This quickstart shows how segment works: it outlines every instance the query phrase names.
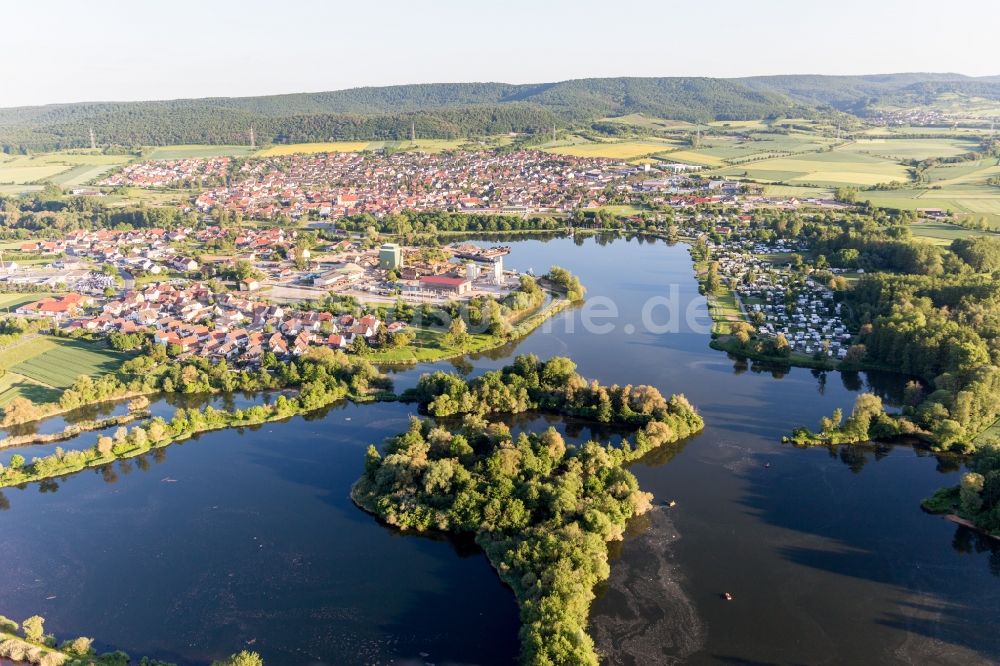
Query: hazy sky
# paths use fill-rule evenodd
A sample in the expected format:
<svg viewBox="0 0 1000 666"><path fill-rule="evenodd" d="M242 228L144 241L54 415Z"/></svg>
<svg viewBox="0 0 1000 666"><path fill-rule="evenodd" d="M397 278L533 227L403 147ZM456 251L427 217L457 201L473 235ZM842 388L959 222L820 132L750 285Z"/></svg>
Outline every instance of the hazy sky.
<svg viewBox="0 0 1000 666"><path fill-rule="evenodd" d="M737 76L784 73L858 74L909 71L951 71L974 75L1000 75L996 30L1000 23L1000 0L840 0L832 3L809 0L549 0L381 0L343 2L174 0L82 1L17 0L3 4L0 43L0 107L58 102L272 94L403 83L469 81L542 82L594 76Z"/></svg>

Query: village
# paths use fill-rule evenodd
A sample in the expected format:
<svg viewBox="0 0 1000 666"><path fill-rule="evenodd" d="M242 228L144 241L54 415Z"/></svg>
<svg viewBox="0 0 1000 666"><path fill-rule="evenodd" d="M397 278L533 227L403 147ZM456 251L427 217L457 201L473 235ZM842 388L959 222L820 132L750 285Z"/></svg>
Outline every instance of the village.
<svg viewBox="0 0 1000 666"><path fill-rule="evenodd" d="M243 366L260 364L265 354L270 353L279 358L302 355L313 345L342 349L352 346L359 337L367 343L373 343L381 331L391 335L407 327L403 322L384 323L373 315L356 316L349 314L336 316L328 312L286 309L279 305L258 301L233 292L217 293L204 283L193 283L184 287L156 282L140 290L127 291L122 297L108 300L95 309L95 298L73 293L44 299L18 308L18 315L50 317L64 332L82 331L98 334L151 334L154 342L165 346L178 358L195 355L215 360L224 360Z"/></svg>
<svg viewBox="0 0 1000 666"><path fill-rule="evenodd" d="M324 244L314 253L297 242L299 233L278 228L240 230L234 240L236 251L228 256L201 254L201 262L177 251L178 245L206 247L226 234L221 228L211 226L201 229L72 232L56 243L25 243L22 251L48 252L61 258L42 268L7 266L0 280L11 288L50 287L71 291L28 301L15 309L16 316L47 320L66 333L78 331L104 336L147 334L178 356L194 355L246 365L258 364L267 352L281 358L300 356L312 345L361 351L368 347L398 344L402 340L392 337L407 327L406 321L386 322L372 314L333 314L307 307L334 295L350 303L366 302L371 307L401 303L439 305L482 297L501 301L520 285L517 271L505 271L503 259L510 249L503 246L484 248L467 242L432 249L388 243L367 247L350 239ZM49 272L59 271L62 266L62 283L50 284ZM248 275L239 278L241 264Z"/></svg>
<svg viewBox="0 0 1000 666"><path fill-rule="evenodd" d="M799 201L767 198L739 181L700 178L696 169L677 164L629 164L611 159L556 156L536 150L460 152L432 155L419 152L298 154L240 160L219 157L139 162L105 178L102 185L192 189L191 202L184 223L170 228L76 229L55 240L25 241L0 258L0 281L7 291L45 292L46 297L19 305L17 315L50 319L61 328L104 335L146 333L176 352L255 364L267 351L281 356L301 354L311 344L352 349L359 338L367 344L382 344L404 324L393 322L394 331L377 317L362 321L310 310L309 305L335 296L373 308L402 302L414 306L487 299L503 302L520 284L519 272L505 269L504 258L510 249L465 243L410 245L337 229L337 219L365 213L377 217L408 210L449 210L472 214L550 214L554 216L624 204L691 209L703 204L723 204L742 211L741 220L760 207L795 207ZM850 337L825 286L759 259L761 254L793 251L785 245L762 246L736 234L721 220L726 241L711 248L721 275L733 288L741 311L763 337L785 336L794 351L843 358ZM812 206L837 204L812 200ZM325 220L321 229L307 223Z"/></svg>
<svg viewBox="0 0 1000 666"><path fill-rule="evenodd" d="M555 155L533 149L507 152L463 151L434 154L412 151L390 153L338 152L251 158L233 164L226 158L145 161L132 164L98 182L104 186L127 186L151 189L168 187L193 189L191 210L204 214L226 211L238 220L328 221L365 213L378 217L405 211L445 210L468 213L566 215L578 210L593 210L616 204L650 204L684 208L705 204L792 207L803 205L837 207L836 202L809 198L801 202L793 197L764 197L759 186L726 179L701 178L698 167L677 163L633 164L606 158ZM229 183L217 184L225 176Z"/></svg>

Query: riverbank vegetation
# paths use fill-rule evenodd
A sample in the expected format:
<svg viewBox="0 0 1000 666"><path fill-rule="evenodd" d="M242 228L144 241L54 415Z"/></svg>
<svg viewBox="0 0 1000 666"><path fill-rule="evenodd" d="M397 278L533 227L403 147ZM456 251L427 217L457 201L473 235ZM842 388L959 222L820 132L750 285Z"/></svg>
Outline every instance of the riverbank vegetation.
<svg viewBox="0 0 1000 666"><path fill-rule="evenodd" d="M968 473L963 475L959 485L940 489L931 497L924 500L923 505L928 511L956 515L994 537L1000 538L1000 444L993 442L980 447L968 460Z"/></svg>
<svg viewBox="0 0 1000 666"><path fill-rule="evenodd" d="M783 441L802 446L856 444L890 440L905 434L915 435L919 433L919 429L906 419L894 418L886 413L881 398L871 393L862 393L857 397L850 416L845 421L842 410L838 408L831 417L823 417L820 421L820 428L818 432L812 432L805 428L796 428L791 436L783 438Z"/></svg>
<svg viewBox="0 0 1000 666"><path fill-rule="evenodd" d="M149 416L149 399L141 396L129 402L129 411L125 414L99 419L80 421L68 424L60 431L45 434L34 432L30 432L22 434L9 434L0 441L0 448L16 447L33 444L49 443L71 439L84 432L97 430L124 425L133 421Z"/></svg>
<svg viewBox="0 0 1000 666"><path fill-rule="evenodd" d="M351 492L358 505L402 530L435 530L474 534L503 581L511 587L521 607L522 661L531 664L598 664L598 659L585 627L595 585L609 576L607 542L621 539L628 520L651 509L652 496L641 491L626 465L656 448L677 441L703 428L703 421L682 395L665 399L654 387L605 387L581 378L570 359L556 357L544 363L532 356L518 356L514 364L469 381L441 371L423 377L415 390L405 394L435 416L463 416L462 427L452 430L414 418L406 432L388 440L382 452L369 446L364 474ZM533 410L581 417L634 428L634 443L624 439L618 446L591 441L581 446L568 446L556 429L514 436L504 424L487 422L487 417Z"/></svg>
<svg viewBox="0 0 1000 666"><path fill-rule="evenodd" d="M19 623L0 615L0 661L5 659L20 664L32 664L40 666L128 666L131 662L142 666L173 666L166 662L144 657L136 663L125 652L119 651L98 654L93 647L94 639L84 636L60 642L51 634L45 633L45 619L35 614ZM263 662L257 653L242 651L223 661L213 662L213 666L263 666Z"/></svg>
<svg viewBox="0 0 1000 666"><path fill-rule="evenodd" d="M298 394L293 397L280 394L274 402L228 412L207 407L203 410L177 410L169 422L159 417L132 428L120 427L112 437L100 436L94 446L80 450L64 451L58 448L53 454L26 462L22 456L13 456L8 467L0 467L0 487L18 485L73 473L86 468L102 466L117 459L133 457L207 431L233 427L244 427L282 419L317 409L345 398L361 401L393 398L388 380L366 361L324 348L316 348L303 357L281 366L273 375L267 372L247 378L244 390L295 388ZM170 373L178 370L180 385L204 389L190 392L202 393L222 390L230 375L209 374L215 367L200 358L190 364L171 367L158 378L161 383L171 382Z"/></svg>

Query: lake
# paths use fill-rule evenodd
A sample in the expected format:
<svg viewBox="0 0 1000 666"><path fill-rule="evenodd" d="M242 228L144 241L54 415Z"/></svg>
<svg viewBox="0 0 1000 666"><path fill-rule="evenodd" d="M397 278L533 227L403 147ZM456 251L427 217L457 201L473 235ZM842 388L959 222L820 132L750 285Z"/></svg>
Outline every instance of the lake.
<svg viewBox="0 0 1000 666"><path fill-rule="evenodd" d="M518 353L570 356L582 374L606 383L654 384L665 393L684 393L707 420L704 432L632 466L643 488L655 494L660 507L632 523L625 542L612 545L612 579L598 590L590 629L609 663L990 663L1000 660L1000 549L973 533L920 510L919 501L942 485L957 483L959 465L904 447L796 450L780 443L780 436L851 404L860 390L876 391L890 403L899 396L903 377L760 367L709 349L707 309L698 295L686 246L638 239L593 238L503 241L514 247L506 266L543 273L555 262L580 276L588 291L588 304L564 312L524 339L488 355L390 371L398 391L412 385L422 372L441 367L468 374L502 366ZM271 664L511 664L517 659L517 606L474 543L401 534L354 508L347 494L362 470L364 448L402 430L415 408L402 404L346 405L254 429L210 433L121 464L22 489L4 489L0 514L0 612L19 619L38 612L58 637L97 636L101 646L188 664L203 663L251 645ZM554 421L575 442L594 436L589 425ZM515 427L545 427L549 419L520 418ZM170 413L172 404L155 402L156 413ZM30 457L46 450L36 447L18 451Z"/></svg>

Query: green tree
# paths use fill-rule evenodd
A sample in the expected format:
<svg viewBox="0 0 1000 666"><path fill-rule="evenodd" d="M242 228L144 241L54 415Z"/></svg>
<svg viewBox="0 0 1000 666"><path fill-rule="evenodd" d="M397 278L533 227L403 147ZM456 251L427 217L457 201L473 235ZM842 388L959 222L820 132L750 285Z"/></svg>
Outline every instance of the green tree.
<svg viewBox="0 0 1000 666"><path fill-rule="evenodd" d="M774 349L777 354L786 356L790 354L790 346L787 339L783 333L779 333L776 337L774 343Z"/></svg>
<svg viewBox="0 0 1000 666"><path fill-rule="evenodd" d="M966 515L973 516L979 513L983 505L983 499L981 494L984 488L985 478L982 474L971 472L964 475L961 480L960 487L960 505L962 510Z"/></svg>
<svg viewBox="0 0 1000 666"><path fill-rule="evenodd" d="M705 281L706 294L712 295L716 294L721 288L721 279L718 270L718 262L712 262L709 266Z"/></svg>
<svg viewBox="0 0 1000 666"><path fill-rule="evenodd" d="M459 316L454 318L449 326L449 330L445 337L446 343L451 346L459 347L465 344L468 339L467 325L462 317Z"/></svg>
<svg viewBox="0 0 1000 666"><path fill-rule="evenodd" d="M264 662L262 658L258 653L244 650L230 657L229 666L263 666Z"/></svg>
<svg viewBox="0 0 1000 666"><path fill-rule="evenodd" d="M29 641L36 643L41 643L44 638L44 618L40 616L36 615L24 620L21 624L23 635Z"/></svg>

